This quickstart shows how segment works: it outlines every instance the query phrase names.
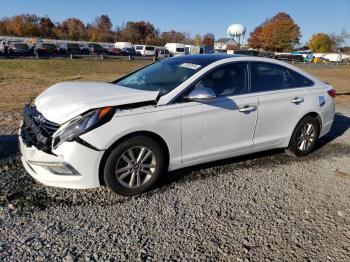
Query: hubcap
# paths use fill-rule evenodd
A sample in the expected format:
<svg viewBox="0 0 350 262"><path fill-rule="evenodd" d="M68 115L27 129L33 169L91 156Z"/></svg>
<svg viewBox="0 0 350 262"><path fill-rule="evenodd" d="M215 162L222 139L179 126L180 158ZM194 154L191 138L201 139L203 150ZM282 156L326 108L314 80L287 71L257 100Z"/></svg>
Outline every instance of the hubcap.
<svg viewBox="0 0 350 262"><path fill-rule="evenodd" d="M141 146L136 146L126 150L122 154L118 159L115 172L118 182L125 187L130 188L134 188L139 187L147 183L154 174L156 169L156 159L154 154L149 148Z"/></svg>
<svg viewBox="0 0 350 262"><path fill-rule="evenodd" d="M313 124L311 123L307 123L301 128L297 141L297 146L300 151L305 151L309 150L312 145L314 144L316 136L316 130Z"/></svg>

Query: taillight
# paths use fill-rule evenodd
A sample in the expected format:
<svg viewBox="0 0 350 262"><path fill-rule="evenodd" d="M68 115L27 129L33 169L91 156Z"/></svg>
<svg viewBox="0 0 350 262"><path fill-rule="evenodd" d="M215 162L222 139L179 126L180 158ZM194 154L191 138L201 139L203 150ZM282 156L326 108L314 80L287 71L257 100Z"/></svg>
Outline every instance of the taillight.
<svg viewBox="0 0 350 262"><path fill-rule="evenodd" d="M336 90L335 89L331 89L327 91L328 95L332 97L333 99L336 95Z"/></svg>

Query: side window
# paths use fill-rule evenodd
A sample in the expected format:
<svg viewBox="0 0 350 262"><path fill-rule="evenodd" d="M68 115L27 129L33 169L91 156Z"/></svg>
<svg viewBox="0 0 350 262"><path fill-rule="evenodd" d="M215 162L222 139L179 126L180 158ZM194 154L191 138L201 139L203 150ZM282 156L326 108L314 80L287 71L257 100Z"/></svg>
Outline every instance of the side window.
<svg viewBox="0 0 350 262"><path fill-rule="evenodd" d="M268 63L252 63L253 65L252 92L258 92L271 91L299 87L312 86L313 82L305 77L294 71L289 69L282 66L277 65Z"/></svg>
<svg viewBox="0 0 350 262"><path fill-rule="evenodd" d="M215 93L217 97L222 96L229 96L242 94L247 93L248 87L248 67L247 63L233 63L226 65L222 66L214 70L203 77L195 84L194 88L203 87L211 88Z"/></svg>
<svg viewBox="0 0 350 262"><path fill-rule="evenodd" d="M277 90L289 88L293 86L293 77L289 71L289 70L281 66L267 63L253 63L254 67L253 71L254 73L253 77L252 88L253 92L260 92Z"/></svg>
<svg viewBox="0 0 350 262"><path fill-rule="evenodd" d="M294 71L291 71L293 75L294 81L294 87L307 87L312 86L314 85L313 81Z"/></svg>

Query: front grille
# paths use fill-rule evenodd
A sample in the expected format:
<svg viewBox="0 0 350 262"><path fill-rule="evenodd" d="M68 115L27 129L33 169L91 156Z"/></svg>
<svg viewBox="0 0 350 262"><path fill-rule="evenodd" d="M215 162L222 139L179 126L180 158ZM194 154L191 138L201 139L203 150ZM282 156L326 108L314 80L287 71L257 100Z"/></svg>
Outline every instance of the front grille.
<svg viewBox="0 0 350 262"><path fill-rule="evenodd" d="M21 128L21 136L24 143L29 147L34 146L43 151L48 153L52 153L51 148L52 135L57 131L60 125L55 123L48 120L37 110L35 106L31 107L32 106L25 105L23 113L23 124Z"/></svg>

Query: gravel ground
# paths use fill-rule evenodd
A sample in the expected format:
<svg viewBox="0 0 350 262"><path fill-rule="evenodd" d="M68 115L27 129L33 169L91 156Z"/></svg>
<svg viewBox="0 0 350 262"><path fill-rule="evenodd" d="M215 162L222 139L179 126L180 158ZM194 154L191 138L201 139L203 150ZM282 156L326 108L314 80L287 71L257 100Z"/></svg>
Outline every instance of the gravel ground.
<svg viewBox="0 0 350 262"><path fill-rule="evenodd" d="M174 172L168 175L159 189L137 197L129 198L114 195L104 188L91 190L72 190L47 187L33 181L22 169L16 148L16 137L10 135L11 126L0 128L0 261L47 260L81 261L85 260L136 261L194 260L259 261L279 260L290 261L350 261L350 106L337 107L336 121L331 133L320 142L317 150L307 157L297 158L278 150L222 161Z"/></svg>

